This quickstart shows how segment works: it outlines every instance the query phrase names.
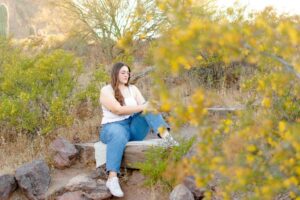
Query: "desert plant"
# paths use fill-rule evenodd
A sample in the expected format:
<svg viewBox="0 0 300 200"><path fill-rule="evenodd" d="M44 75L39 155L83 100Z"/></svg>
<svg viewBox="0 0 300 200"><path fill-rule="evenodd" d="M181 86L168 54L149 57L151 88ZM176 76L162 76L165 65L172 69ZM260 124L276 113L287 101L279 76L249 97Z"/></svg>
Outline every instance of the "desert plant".
<svg viewBox="0 0 300 200"><path fill-rule="evenodd" d="M180 76L184 69L189 69L207 64L212 58L217 57L221 62L228 64L238 61L245 61L258 67L256 77L250 77L242 87L250 89L252 94L246 109L240 112L234 120L230 118L220 121L201 133L196 155L182 163L187 174L195 174L198 187L205 187L218 178L219 195L224 199L232 199L234 194L241 193L243 199L272 199L283 193L287 193L291 198L296 199L300 198L299 182L299 138L297 134L299 127L299 104L300 100L299 47L299 16L280 15L271 8L266 8L263 12L251 13L245 17L244 9L237 6L220 12L216 12L203 2L193 1L162 1L161 9L168 18L172 26L161 35L153 52L153 62L157 69L154 74L156 86L154 93L162 104L160 110L171 112L170 119L173 125L189 124L200 128L204 124L207 111L205 107L206 98L201 88L194 88L190 104L185 104L173 94L161 77L163 73L175 77ZM205 194L205 199L210 199L212 194L208 189Z"/></svg>
<svg viewBox="0 0 300 200"><path fill-rule="evenodd" d="M175 176L169 176L165 173L170 166L174 166L183 160L184 156L188 153L192 146L195 141L195 137L191 138L187 140L180 139L180 145L171 147L161 146L151 147L145 154L146 159L145 162L137 163L136 166L141 169L141 173L147 177L145 184L149 186L152 186L158 183L162 183L170 189L174 187L176 180Z"/></svg>
<svg viewBox="0 0 300 200"><path fill-rule="evenodd" d="M76 80L80 72L81 66L80 60L76 59L73 55L62 50L57 50L50 53L41 53L32 58L23 55L20 50L16 50L5 41L1 45L3 51L8 50L2 60L0 79L0 114L0 120L2 125L13 128L21 132L35 133L47 133L55 128L59 126L70 124L72 123L72 118L69 114L70 109L74 103L74 89L76 85Z"/></svg>

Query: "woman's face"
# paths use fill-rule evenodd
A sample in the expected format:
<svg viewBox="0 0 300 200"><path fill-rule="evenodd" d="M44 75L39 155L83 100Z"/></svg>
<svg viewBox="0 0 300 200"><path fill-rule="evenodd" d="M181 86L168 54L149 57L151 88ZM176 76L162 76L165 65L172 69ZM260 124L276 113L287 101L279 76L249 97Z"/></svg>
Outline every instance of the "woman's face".
<svg viewBox="0 0 300 200"><path fill-rule="evenodd" d="M129 76L130 78L130 73L128 67L126 66L124 66L120 69L118 77L120 84L127 84L128 82Z"/></svg>

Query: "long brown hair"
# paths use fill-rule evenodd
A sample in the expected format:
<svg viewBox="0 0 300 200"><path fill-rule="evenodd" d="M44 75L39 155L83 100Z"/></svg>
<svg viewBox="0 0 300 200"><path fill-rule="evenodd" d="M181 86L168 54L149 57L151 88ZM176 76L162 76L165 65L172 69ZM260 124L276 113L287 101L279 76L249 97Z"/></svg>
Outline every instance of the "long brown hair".
<svg viewBox="0 0 300 200"><path fill-rule="evenodd" d="M114 95L116 99L122 106L125 105L124 98L118 86L119 86L119 72L122 67L125 66L128 68L129 72L131 72L131 70L128 65L125 64L121 62L117 62L119 63L115 63L113 66L111 74L111 85L114 91ZM128 86L129 85L130 75L129 76L128 82L124 85Z"/></svg>

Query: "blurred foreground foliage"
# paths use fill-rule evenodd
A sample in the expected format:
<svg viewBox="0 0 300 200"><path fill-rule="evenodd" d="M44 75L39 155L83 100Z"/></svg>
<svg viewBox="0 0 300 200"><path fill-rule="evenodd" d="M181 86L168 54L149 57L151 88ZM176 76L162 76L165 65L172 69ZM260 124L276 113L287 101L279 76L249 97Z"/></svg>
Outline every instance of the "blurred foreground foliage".
<svg viewBox="0 0 300 200"><path fill-rule="evenodd" d="M169 120L174 127L189 124L198 128L201 140L197 145L197 153L191 158L178 163L186 175L194 175L198 186L205 187L214 183L217 187L218 195L223 199L233 199L237 194L243 199L273 199L281 194L286 194L293 199L300 199L300 141L299 137L300 123L300 31L299 27L300 17L286 14L279 14L270 7L260 12L250 12L237 5L222 11L214 9L213 4L208 1L191 1L157 0L158 6L163 14L167 17L168 25L161 30L161 34L152 48L152 62L157 68L154 74L155 80L154 88L157 99L161 102L160 111L171 112ZM246 99L246 107L234 117L229 117L212 125L207 123L207 112L206 108L210 100L204 93L201 87L194 88L187 105L172 92L170 86L160 77L165 76L180 77L182 72L208 66L216 62L226 67L236 62L244 64L240 67L255 66L258 71L241 84L241 91L249 92L251 96ZM212 190L206 190L205 199L211 199Z"/></svg>

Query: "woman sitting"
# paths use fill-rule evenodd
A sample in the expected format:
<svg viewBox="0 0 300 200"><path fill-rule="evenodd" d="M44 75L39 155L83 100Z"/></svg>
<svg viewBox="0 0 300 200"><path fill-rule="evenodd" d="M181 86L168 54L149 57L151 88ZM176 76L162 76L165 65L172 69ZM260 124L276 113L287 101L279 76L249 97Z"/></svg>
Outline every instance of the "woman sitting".
<svg viewBox="0 0 300 200"><path fill-rule="evenodd" d="M129 84L130 76L130 67L121 62L114 64L111 74L111 84L105 86L101 89L100 100L103 112L102 124L102 128L100 132L100 140L107 145L106 165L106 169L109 174L106 184L112 195L119 197L125 196L120 187L117 175L120 173L120 167L125 147L128 141L140 141L144 139L151 129L160 137L172 141L175 145L179 144L170 136L169 132L170 128L163 118L161 114L143 113L143 111L147 110L148 104L137 87ZM163 131L159 134L160 127Z"/></svg>

